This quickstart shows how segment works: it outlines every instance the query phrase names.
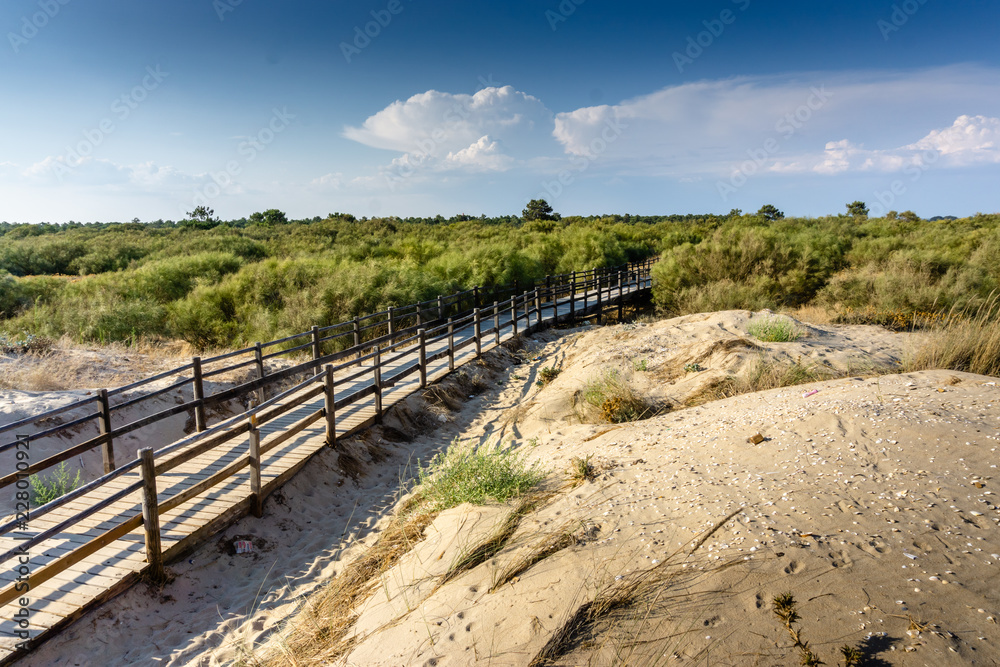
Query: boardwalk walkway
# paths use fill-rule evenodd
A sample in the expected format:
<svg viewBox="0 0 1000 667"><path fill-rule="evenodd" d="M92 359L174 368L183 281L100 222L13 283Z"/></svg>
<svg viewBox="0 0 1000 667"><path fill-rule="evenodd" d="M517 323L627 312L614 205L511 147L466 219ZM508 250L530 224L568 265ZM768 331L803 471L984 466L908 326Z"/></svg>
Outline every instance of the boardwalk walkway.
<svg viewBox="0 0 1000 667"><path fill-rule="evenodd" d="M154 460L156 495L151 507L157 508L161 558L146 559L151 546L147 526L156 524L157 516L143 518L144 480L140 460L121 466L116 477L0 536L0 611L0 665L9 664L95 606L119 594L144 576L155 575L157 562L170 562L245 514L258 512L263 499L294 475L329 442L329 424L341 439L374 423L380 406L385 410L430 383L477 357L476 326L471 322L453 328L453 341L446 335L427 340L425 346L414 344L374 358L371 354L333 374L334 409L330 411L329 382L322 373L293 392L286 393L256 409L254 416L240 415L158 451ZM518 315L519 333L587 314L647 292L651 284L646 274L638 274L616 287L604 287L600 302L594 289L550 301L539 310L526 298ZM483 352L514 336L510 309L481 320L480 345ZM258 456L254 451L254 430L259 421ZM27 573L31 590L23 590ZM92 513L79 520L81 511ZM259 464L259 483L254 477ZM12 528L11 516L4 523Z"/></svg>

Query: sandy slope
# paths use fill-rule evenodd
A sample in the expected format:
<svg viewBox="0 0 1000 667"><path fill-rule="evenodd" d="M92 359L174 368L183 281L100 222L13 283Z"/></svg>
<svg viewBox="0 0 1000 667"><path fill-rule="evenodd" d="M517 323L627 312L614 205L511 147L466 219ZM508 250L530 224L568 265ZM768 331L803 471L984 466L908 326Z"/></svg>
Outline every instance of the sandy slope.
<svg viewBox="0 0 1000 667"><path fill-rule="evenodd" d="M33 665L220 664L235 658L238 644L264 639L301 600L375 539L410 451L422 459L457 436L483 442L503 438L524 445L553 472L553 499L524 518L513 538L494 558L442 585L440 574L507 515L508 507L460 507L439 515L421 543L385 576L354 625L357 643L341 662L353 665L526 665L581 606L641 578L650 583L646 596L597 622L557 660L557 664L633 664L798 665L788 634L769 610L772 596L791 591L799 602L802 634L827 664L837 664L837 648L845 643L863 647L873 665L997 664L1000 660L1000 482L995 479L1000 456L1000 400L995 379L941 370L863 380L853 377L729 398L623 426L581 423L580 390L602 367L618 367L638 387L674 405L703 391L717 374L739 369L757 355L814 360L845 369L900 359L911 341L871 327L811 327L803 340L752 348L745 329L749 313L734 311L640 326L621 326L540 336L501 386L463 405L445 395L435 410L443 426L408 443L387 443L382 433L351 444L355 459L368 470L354 485L332 451L286 487L282 503L268 502L264 521L246 518L222 539L252 533L265 548L254 557L232 556L211 544L175 568L179 577L156 596L138 588L87 617L25 662ZM490 593L501 571L554 534L571 532L573 541ZM589 455L601 466L600 476L573 489L559 484L572 457ZM533 385L539 368L560 364L564 372L544 390ZM419 405L412 403L395 424L397 431L417 431ZM684 374L683 366L695 360L707 371ZM745 439L759 432L767 439L753 446Z"/></svg>

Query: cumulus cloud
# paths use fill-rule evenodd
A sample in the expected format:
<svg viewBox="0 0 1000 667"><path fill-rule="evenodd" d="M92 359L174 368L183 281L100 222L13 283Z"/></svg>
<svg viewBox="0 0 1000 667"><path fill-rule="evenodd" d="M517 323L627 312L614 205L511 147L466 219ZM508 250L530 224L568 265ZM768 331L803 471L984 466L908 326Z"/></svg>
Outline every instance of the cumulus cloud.
<svg viewBox="0 0 1000 667"><path fill-rule="evenodd" d="M933 162L940 166L959 167L1000 163L1000 118L964 115L957 118L951 126L930 131L927 135L915 142L901 146L883 149L869 149L846 139L828 142L822 154L798 156L794 161L778 162L771 167L771 171L782 173L811 172L830 175L851 171L872 171L887 172L898 171L910 166L925 167Z"/></svg>
<svg viewBox="0 0 1000 667"><path fill-rule="evenodd" d="M487 134L468 147L456 152L449 152L445 159L445 164L469 167L475 170L490 171L502 171L511 167L514 161L512 157L504 154L500 151L498 142L492 141Z"/></svg>
<svg viewBox="0 0 1000 667"><path fill-rule="evenodd" d="M346 127L344 137L369 146L403 153L388 168L397 171L420 168L435 171L457 169L476 171L492 171L508 169L519 160L527 160L555 147L551 137L554 116L539 99L508 86L484 88L473 95L444 93L432 90L392 104L365 120L360 127Z"/></svg>

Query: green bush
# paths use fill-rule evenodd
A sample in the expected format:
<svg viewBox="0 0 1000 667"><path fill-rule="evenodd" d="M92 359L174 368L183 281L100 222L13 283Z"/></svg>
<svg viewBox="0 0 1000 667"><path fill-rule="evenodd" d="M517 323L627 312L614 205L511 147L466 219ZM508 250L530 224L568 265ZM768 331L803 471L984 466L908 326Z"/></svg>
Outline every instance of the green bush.
<svg viewBox="0 0 1000 667"><path fill-rule="evenodd" d="M422 494L428 510L439 511L465 503L483 504L488 500L503 502L526 492L537 485L544 477L544 472L538 462L528 464L525 454L513 448L502 448L498 443L494 448L487 445L478 447L464 446L455 441L449 449L435 456L426 467L420 467L418 476Z"/></svg>
<svg viewBox="0 0 1000 667"><path fill-rule="evenodd" d="M29 481L32 491L33 505L40 506L52 501L74 490L80 486L81 471L77 470L75 477L71 478L65 460L53 469L52 473L48 475L41 474L31 475Z"/></svg>
<svg viewBox="0 0 1000 667"><path fill-rule="evenodd" d="M752 318L747 325L747 332L752 336L764 342L792 342L801 337L802 331L793 321L786 317L764 315Z"/></svg>

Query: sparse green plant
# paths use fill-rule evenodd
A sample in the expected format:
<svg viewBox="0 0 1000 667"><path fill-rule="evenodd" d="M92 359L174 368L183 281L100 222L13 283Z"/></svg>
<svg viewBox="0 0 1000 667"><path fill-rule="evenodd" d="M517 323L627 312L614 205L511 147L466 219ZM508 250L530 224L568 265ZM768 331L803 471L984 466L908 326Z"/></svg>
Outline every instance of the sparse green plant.
<svg viewBox="0 0 1000 667"><path fill-rule="evenodd" d="M612 423L622 423L636 421L648 418L657 413L656 406L636 392L617 369L608 369L587 383L582 391L585 403L595 408L601 421Z"/></svg>
<svg viewBox="0 0 1000 667"><path fill-rule="evenodd" d="M40 506L52 501L74 490L80 486L81 471L77 469L75 477L71 478L65 460L55 467L50 475L36 474L29 477L34 504Z"/></svg>
<svg viewBox="0 0 1000 667"><path fill-rule="evenodd" d="M540 387L544 387L556 379L561 372L561 369L554 367L545 367L539 370L538 374L539 380L535 383Z"/></svg>
<svg viewBox="0 0 1000 667"><path fill-rule="evenodd" d="M844 645L839 649L843 658L844 667L859 667L862 663L864 656L862 652L858 648L848 645Z"/></svg>
<svg viewBox="0 0 1000 667"><path fill-rule="evenodd" d="M419 467L418 476L427 508L432 511L439 511L465 503L482 504L489 499L499 502L504 502L533 488L544 478L544 472L539 462L529 463L525 455L512 447L503 448L498 442L495 446L486 445L475 447L462 445L456 440L446 451L438 454L425 466Z"/></svg>
<svg viewBox="0 0 1000 667"><path fill-rule="evenodd" d="M646 359L638 359L633 361L633 370L640 372L644 372L648 371L649 367L648 360Z"/></svg>
<svg viewBox="0 0 1000 667"><path fill-rule="evenodd" d="M747 326L748 333L759 340L766 342L792 342L802 337L802 331L790 318L779 316L759 316L751 319Z"/></svg>
<svg viewBox="0 0 1000 667"><path fill-rule="evenodd" d="M593 481L596 477L597 472L595 467L592 462L593 454L589 454L584 457L573 457L570 462L570 470L569 474L570 480L573 486L577 486L585 482Z"/></svg>
<svg viewBox="0 0 1000 667"><path fill-rule="evenodd" d="M697 363L689 363L684 366L685 373L694 373L703 371L706 369Z"/></svg>
<svg viewBox="0 0 1000 667"><path fill-rule="evenodd" d="M774 597L772 601L772 611L782 622L793 641L793 646L799 651L800 664L806 667L814 667L825 664L802 637L802 629L795 626L801 618L797 609L797 602L792 594L787 592ZM844 662L844 667L855 667L860 664L864 657L862 652L858 649L845 644L840 649Z"/></svg>

